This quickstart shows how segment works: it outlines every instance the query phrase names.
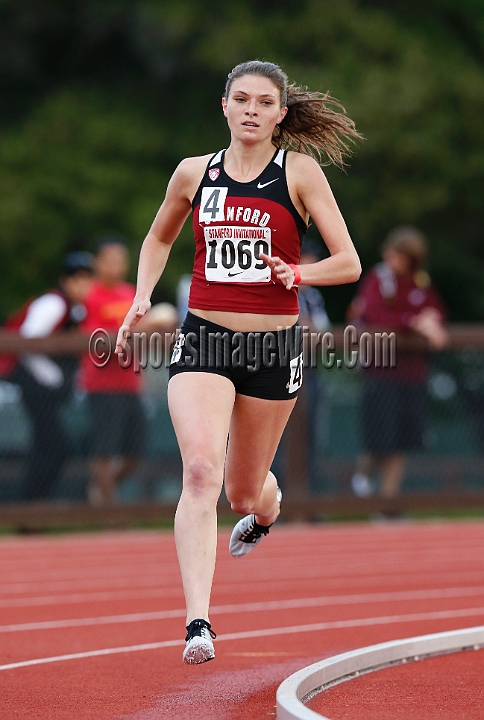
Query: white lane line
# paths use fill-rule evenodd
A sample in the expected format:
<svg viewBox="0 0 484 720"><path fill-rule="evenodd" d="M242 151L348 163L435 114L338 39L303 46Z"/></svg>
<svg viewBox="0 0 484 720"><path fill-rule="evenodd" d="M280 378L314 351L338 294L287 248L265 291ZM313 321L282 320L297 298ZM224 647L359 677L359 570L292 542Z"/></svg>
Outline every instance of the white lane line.
<svg viewBox="0 0 484 720"><path fill-rule="evenodd" d="M410 601L419 601L482 596L484 592L484 585L475 587L451 588L442 588L427 590L405 591L326 596L246 603L218 605L213 606L210 611L211 615L275 611L315 607ZM0 633L61 629L75 627L155 621L183 617L187 611L183 608L168 610L93 617L11 624L0 626Z"/></svg>
<svg viewBox="0 0 484 720"><path fill-rule="evenodd" d="M175 563L166 563L160 558L159 562L147 564L142 563L130 565L126 564L113 566L79 567L74 568L70 567L64 569L60 568L51 569L47 568L41 569L37 566L36 570L17 572L5 569L3 577L9 579L2 581L0 587L5 588L16 585L62 581L84 581L96 578L122 579L140 575L151 576L155 573L175 576L179 570Z"/></svg>
<svg viewBox="0 0 484 720"><path fill-rule="evenodd" d="M58 569L60 564L66 564L66 572L82 574L104 569L108 572L128 568L159 566L167 556L160 551L147 557L139 557L119 553L114 557L103 555L95 558L69 555L60 557L54 556L40 557L35 561L31 556L3 559L0 555L0 567L3 577L6 572L18 581L34 579L28 574L30 569L36 574L35 579L45 573L52 579L63 571ZM359 551L365 561L372 562L376 560L401 561L423 555L420 547L408 547L398 544L395 548L386 546L382 552L378 547L365 549L358 545ZM432 560L446 559L449 554L458 552L461 557L478 557L484 543L479 544L431 547L424 554ZM318 557L327 561L328 557L346 562L354 563L355 556L350 547L342 551L325 547L325 552L316 553ZM266 559L270 561L278 557L279 548L274 547ZM288 555L287 559L290 565L295 560L301 560L301 555ZM169 567L176 568L176 557L170 553ZM311 557L314 558L314 547L301 548L302 553L311 551ZM231 558L225 558L222 553L218 562L231 562ZM5 549L0 545L0 550Z"/></svg>
<svg viewBox="0 0 484 720"><path fill-rule="evenodd" d="M117 549L116 553L102 552L94 554L88 553L77 553L75 547L69 548L61 554L52 552L51 548L38 549L34 548L27 548L25 553L17 555L13 554L6 557L0 554L0 568L7 570L11 568L18 571L22 568L32 568L37 571L40 567L53 570L63 563L68 568L72 567L69 561L74 562L74 568L88 569L90 565L95 567L104 566L124 566L129 563L135 566L138 558L141 565L158 563L165 557L170 557L176 563L176 556L174 548L164 549L148 554L142 551L138 554L122 548ZM4 553L8 550L0 541L0 553Z"/></svg>
<svg viewBox="0 0 484 720"><path fill-rule="evenodd" d="M163 620L174 618L184 617L186 613L186 609L172 609L174 610L148 612L144 613L134 613L130 614L61 620L35 622L0 626L0 633L12 633L16 632L59 629L88 626L145 622L156 620Z"/></svg>
<svg viewBox="0 0 484 720"><path fill-rule="evenodd" d="M78 593L66 595L56 595L16 598L5 600L0 600L0 608L7 608L30 607L53 605L61 605L93 602L114 602L120 600L144 599L170 597L183 597L183 591L180 583L180 587L165 589L158 588L149 590L117 591L113 591L86 593Z"/></svg>
<svg viewBox="0 0 484 720"><path fill-rule="evenodd" d="M56 581L38 581L30 583L21 583L10 586L6 584L0 587L0 595L5 596L25 593L35 591L42 592L43 586L47 589L54 591L59 591L77 589L81 590L85 589L106 588L129 587L135 584L139 586L147 586L162 585L162 569L161 565L156 574L145 577L138 577L134 574L131 576L121 576L117 578L95 578L82 580ZM179 579L179 574L177 579L174 575L172 581ZM170 576L166 580L171 581Z"/></svg>
<svg viewBox="0 0 484 720"><path fill-rule="evenodd" d="M479 536L466 532L466 537L457 537L454 531L449 535L450 528L438 538L424 538L412 532L411 537L393 537L389 534L383 534L373 531L371 539L365 540L359 533L352 536L348 534L345 543L333 543L324 531L308 537L307 529L297 536L289 532L289 528L276 525L273 530L274 538L271 549L275 556L279 556L281 546L287 544L287 538L297 541L297 547L301 547L306 551L317 549L322 554L353 556L355 541L363 553L370 555L377 555L382 551L387 555L393 553L421 553L423 541L430 552L443 555L457 548L463 552L475 552L478 546L484 544L484 530ZM75 539L72 544L67 544L64 539L61 546L46 546L42 547L26 546L17 554L0 539L0 565L18 564L22 560L36 567L35 551L39 552L38 561L45 565L54 565L61 561L69 562L72 557L81 565L91 563L109 565L111 560L114 564L124 564L125 560L135 564L138 557L141 562L157 562L168 554L175 561L176 552L173 534L169 543L152 544L149 548L143 548L136 544L122 545L115 543L113 547L105 547L98 539L93 547L85 548ZM228 540L231 530L217 533L222 541ZM322 542L315 545L315 539ZM383 548L381 543L385 540Z"/></svg>
<svg viewBox="0 0 484 720"><path fill-rule="evenodd" d="M113 602L117 601L172 597L183 597L181 582L173 587L159 587L147 590L112 590L93 592L82 592L63 595L31 596L16 598L0 599L0 608L15 608L73 604L93 602ZM445 581L480 581L483 577L483 571L467 571L461 570L457 572L444 572ZM352 586L364 585L366 587L373 584L381 585L382 578L380 574L361 577L353 580ZM324 585L324 589L346 587L346 582L339 577L329 578L320 577L319 582ZM421 573L407 572L391 577L394 584L396 579L407 586L415 577L421 582ZM240 587L239 581L225 583L217 586L218 593L232 592L234 587ZM282 578L270 581L273 587L290 585L292 578ZM443 574L436 571L436 575ZM438 576L432 580L439 580Z"/></svg>
<svg viewBox="0 0 484 720"><path fill-rule="evenodd" d="M372 617L295 626L272 628L234 633L229 633L217 636L217 642L247 639L310 632L357 627L371 626L431 620L448 619L477 616L484 616L484 607L457 610L387 616ZM64 661L109 655L160 649L168 647L183 646L184 640L178 639L167 641L130 646L117 647L28 660L0 665L0 671Z"/></svg>
<svg viewBox="0 0 484 720"><path fill-rule="evenodd" d="M32 592L33 591L42 592L42 585L46 585L50 591L76 590L81 591L85 590L126 588L133 585L134 576L121 576L117 578L94 578L90 580L53 581L38 581L34 583L26 583L0 586L0 607L5 606L4 602L9 602L9 596ZM433 565L428 567L419 562L419 569L418 573L411 569L392 564L392 567L376 565L353 568L347 567L348 574L352 576L354 580L362 580L376 575L388 578L399 578L404 576L417 577L443 574L447 577L450 573L448 566L444 569ZM294 563L297 570L285 569L283 581L310 579L318 578L328 580L341 577L341 564L314 568L314 557L310 568L302 567L300 563ZM162 579L172 582L179 579L179 575L166 578L161 573L162 567L160 564L160 571L154 575L136 578L136 585L142 587L162 586L166 588L167 582L162 583ZM279 577L270 575L267 570L259 575L266 581L281 582L279 571ZM481 579L484 574L484 568L477 571L466 570L462 562L458 574L480 573ZM239 585L238 581L224 584Z"/></svg>
<svg viewBox="0 0 484 720"><path fill-rule="evenodd" d="M175 544L171 549L166 548L154 549L149 554L140 549L139 555L132 547L128 550L120 547L114 553L101 550L98 554L78 552L76 547L65 547L62 553L54 552L52 548L25 548L25 552L17 554L13 553L9 554L8 548L2 544L0 537L0 568L12 566L19 571L21 564L38 569L39 565L54 568L62 562L69 567L69 560L75 560L76 566L87 567L91 562L96 566L113 564L114 565L123 565L125 561L135 564L138 556L141 563L152 563L159 562L161 558L169 552L171 557L176 560Z"/></svg>
<svg viewBox="0 0 484 720"><path fill-rule="evenodd" d="M175 561L163 564L160 557L159 563L119 564L113 566L67 568L63 570L52 568L38 571L30 573L3 573L3 578L8 577L8 581L0 582L0 592L20 593L30 589L35 585L55 585L57 589L65 588L67 580L70 584L84 583L92 586L99 578L130 582L133 575L145 574L147 579L163 572L164 578L168 573L175 578L178 574L178 567ZM313 573L328 575L341 568L341 564L345 563L352 574L357 573L363 568L365 573L369 568L383 572L394 569L397 565L415 561L416 552L403 550L401 553L384 551L377 553L361 554L355 567L351 564L355 562L355 555L341 555L329 562L325 556L324 568L314 568L315 561L314 552L311 556L311 561L303 563L300 556L285 556L284 565L304 570L306 574L312 569ZM440 558L447 560L449 551L426 551L424 557L417 557L421 564L423 559L429 568L434 569L436 561ZM474 548L461 552L465 562L474 565L476 560L482 560L482 548ZM269 566L270 571L273 567L273 558L266 558L264 564ZM267 568L264 568L261 574L267 577Z"/></svg>
<svg viewBox="0 0 484 720"><path fill-rule="evenodd" d="M132 646L105 649L62 655L17 662L0 666L0 671L10 670L19 668L58 662L117 654L159 649L169 647L180 646L184 644L184 640L176 639L178 640L165 641L157 643L150 643Z"/></svg>

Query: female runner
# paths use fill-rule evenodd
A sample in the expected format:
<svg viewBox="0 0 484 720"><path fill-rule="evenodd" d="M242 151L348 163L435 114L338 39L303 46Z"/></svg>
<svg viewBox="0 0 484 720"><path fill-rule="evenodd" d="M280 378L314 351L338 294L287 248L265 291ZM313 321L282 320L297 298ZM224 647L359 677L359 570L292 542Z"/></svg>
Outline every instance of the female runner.
<svg viewBox="0 0 484 720"><path fill-rule="evenodd" d="M352 122L333 98L290 85L279 65L252 60L236 66L228 76L222 106L232 137L227 150L183 160L170 180L165 198L141 247L136 297L119 331L116 352L122 353L131 330L150 307L150 296L165 267L172 246L191 210L195 240L195 257L188 312L171 359L168 403L183 462L183 487L175 518L175 538L187 608L184 663L197 664L215 658L208 607L215 564L217 533L216 506L223 484L233 511L246 516L233 529L229 550L234 557L243 556L262 540L279 514L281 494L270 467L302 381L301 337L296 331L298 315L297 285L331 285L356 282L361 270L358 256L324 174L314 158L323 155L341 167L348 142L360 137ZM301 241L311 217L323 237L331 256L313 264L298 266Z"/></svg>

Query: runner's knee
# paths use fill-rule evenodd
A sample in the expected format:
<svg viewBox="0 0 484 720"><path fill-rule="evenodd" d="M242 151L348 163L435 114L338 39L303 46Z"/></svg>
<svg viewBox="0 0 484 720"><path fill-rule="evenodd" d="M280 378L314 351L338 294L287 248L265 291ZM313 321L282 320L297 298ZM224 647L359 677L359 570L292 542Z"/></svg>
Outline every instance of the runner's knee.
<svg viewBox="0 0 484 720"><path fill-rule="evenodd" d="M236 501L231 503L231 508L235 513L245 515L252 513L255 503L251 501L242 500L240 501Z"/></svg>
<svg viewBox="0 0 484 720"><path fill-rule="evenodd" d="M220 492L222 481L222 471L217 465L205 457L194 457L184 464L183 480L184 488L194 494L200 495L212 492Z"/></svg>
<svg viewBox="0 0 484 720"><path fill-rule="evenodd" d="M226 489L227 499L229 500L232 510L237 513L245 515L253 512L259 498L259 496L239 493L232 493Z"/></svg>

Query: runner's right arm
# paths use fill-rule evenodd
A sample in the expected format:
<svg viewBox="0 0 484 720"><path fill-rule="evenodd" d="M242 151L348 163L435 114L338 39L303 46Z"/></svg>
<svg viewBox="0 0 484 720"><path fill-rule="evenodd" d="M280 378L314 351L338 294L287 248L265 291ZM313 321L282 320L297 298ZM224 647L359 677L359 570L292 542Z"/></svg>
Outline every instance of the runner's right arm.
<svg viewBox="0 0 484 720"><path fill-rule="evenodd" d="M138 270L136 296L118 332L115 354L122 353L126 345L128 335L140 318L144 316L151 306L150 298L154 288L164 270L173 243L178 236L191 210L191 200L195 193L206 166L208 156L202 157L188 158L181 162L169 182L164 200L141 247Z"/></svg>

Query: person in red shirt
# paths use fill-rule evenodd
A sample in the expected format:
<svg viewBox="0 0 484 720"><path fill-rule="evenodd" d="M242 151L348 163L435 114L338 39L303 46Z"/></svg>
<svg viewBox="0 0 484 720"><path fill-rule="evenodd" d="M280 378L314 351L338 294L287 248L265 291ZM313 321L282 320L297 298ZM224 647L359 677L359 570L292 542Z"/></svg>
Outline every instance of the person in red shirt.
<svg viewBox="0 0 484 720"><path fill-rule="evenodd" d="M139 394L141 389L141 377L133 372L133 367L123 368L117 356L111 355L106 364L99 368L87 354L82 358L80 381L81 388L87 393L90 421L91 480L88 490L88 500L95 505L109 504L113 501L116 488L120 481L134 470L144 449L145 418ZM125 281L129 266L128 252L123 240L116 235L100 241L95 257L95 279L85 303L87 314L81 328L89 335L100 328L112 335L116 333L120 324L131 306L135 293L134 286Z"/></svg>
<svg viewBox="0 0 484 720"><path fill-rule="evenodd" d="M371 475L378 467L381 472L380 494L385 497L393 497L399 493L405 470L405 453L422 447L425 418L425 385L428 367L428 354L424 352L401 352L397 350L396 367L370 367L363 372L363 393L361 419L364 451L357 464L357 469L351 481L353 491L360 496L371 495L374 488ZM383 261L364 277L360 289L349 310L348 319L367 326L376 326L393 331L415 331L427 338L429 349L440 350L447 344L448 336L444 326L445 312L440 298L430 283L430 279L424 268L427 255L427 244L424 236L417 228L402 226L390 232L383 245Z"/></svg>

